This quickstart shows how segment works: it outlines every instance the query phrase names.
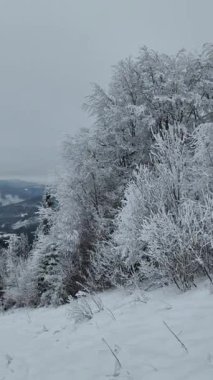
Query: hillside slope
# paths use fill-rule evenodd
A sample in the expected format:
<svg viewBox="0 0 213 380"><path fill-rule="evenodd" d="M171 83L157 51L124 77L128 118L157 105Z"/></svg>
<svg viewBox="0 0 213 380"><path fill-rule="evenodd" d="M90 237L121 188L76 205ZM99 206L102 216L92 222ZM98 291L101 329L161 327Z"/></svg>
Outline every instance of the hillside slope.
<svg viewBox="0 0 213 380"><path fill-rule="evenodd" d="M198 288L181 295L175 288L166 288L144 293L137 291L130 294L123 290L112 291L101 294L95 301L100 306L100 298L105 309L95 313L92 319L74 323L73 314L80 316L77 302L81 302L85 305L85 301L73 301L71 305L67 305L56 309L21 310L11 311L0 315L0 380L84 380L125 379L143 380L211 380L213 376L213 331L212 326L213 304L213 296L210 291L208 283L202 283ZM168 329L164 322L174 331L185 346L188 352L184 348ZM89 303L97 312L97 305L89 299Z"/></svg>

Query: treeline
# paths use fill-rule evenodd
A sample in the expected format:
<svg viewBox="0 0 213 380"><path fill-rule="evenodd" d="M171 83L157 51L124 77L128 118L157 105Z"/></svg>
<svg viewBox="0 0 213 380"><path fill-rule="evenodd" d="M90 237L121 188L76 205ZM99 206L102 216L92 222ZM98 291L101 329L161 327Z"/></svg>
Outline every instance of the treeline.
<svg viewBox="0 0 213 380"><path fill-rule="evenodd" d="M125 59L114 67L111 82L107 92L96 84L84 107L95 117L94 128L82 130L78 136L67 138L63 147L63 164L40 210L40 225L34 245L28 254L16 254L16 249L13 241L1 257L3 270L0 274L4 304L10 306L59 304L67 301L69 295L75 296L79 289L85 286L95 289L101 289L115 285L147 280L160 283L175 282L178 287L184 290L196 284L196 277L203 273L210 275L213 265L213 123L213 46L205 45L200 53L194 54L181 51L175 56L160 54L146 48L140 50L138 57Z"/></svg>

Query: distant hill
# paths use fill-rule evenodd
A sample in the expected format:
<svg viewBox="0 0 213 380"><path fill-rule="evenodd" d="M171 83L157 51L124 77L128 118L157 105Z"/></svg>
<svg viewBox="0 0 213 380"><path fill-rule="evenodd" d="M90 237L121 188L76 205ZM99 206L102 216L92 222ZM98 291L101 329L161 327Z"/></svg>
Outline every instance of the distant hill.
<svg viewBox="0 0 213 380"><path fill-rule="evenodd" d="M37 214L38 208L42 201L42 197L44 192L45 187L42 185L34 183L16 180L0 180L0 246L4 245L4 240L7 240L10 234L17 234L24 233L28 235L30 241L33 241L34 234L38 224Z"/></svg>
<svg viewBox="0 0 213 380"><path fill-rule="evenodd" d="M44 186L36 183L29 182L18 180L0 180L0 205L4 206L7 205L20 202L24 200L26 200L39 196L43 193L44 189Z"/></svg>

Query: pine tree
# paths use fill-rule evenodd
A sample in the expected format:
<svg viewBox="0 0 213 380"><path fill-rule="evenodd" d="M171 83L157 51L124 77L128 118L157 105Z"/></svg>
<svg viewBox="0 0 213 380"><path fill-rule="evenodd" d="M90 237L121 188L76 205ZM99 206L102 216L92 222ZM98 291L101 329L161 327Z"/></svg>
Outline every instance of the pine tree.
<svg viewBox="0 0 213 380"><path fill-rule="evenodd" d="M63 288L60 261L56 248L56 244L51 230L53 225L55 209L56 206L54 197L48 193L45 197L42 206L39 211L40 225L37 232L37 237L32 251L32 255L30 259L30 267L29 269L32 273L32 281L30 286L34 288L35 298L40 305L59 304L63 301Z"/></svg>

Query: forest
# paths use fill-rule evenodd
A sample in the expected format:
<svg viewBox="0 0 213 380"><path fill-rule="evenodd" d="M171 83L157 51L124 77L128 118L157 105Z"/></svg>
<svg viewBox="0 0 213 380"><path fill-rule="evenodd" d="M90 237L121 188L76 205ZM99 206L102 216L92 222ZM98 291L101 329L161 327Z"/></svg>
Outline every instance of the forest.
<svg viewBox="0 0 213 380"><path fill-rule="evenodd" d="M53 182L46 190L42 205L39 209L39 226L31 248L24 236L12 236L7 247L2 249L0 255L0 298L4 308L29 306L34 307L63 304L83 290L99 291L118 286L127 286L136 283L163 286L173 283L182 291L195 287L199 278L205 275L210 279L213 268L213 56L213 45L205 44L200 52L193 53L183 50L172 56L156 52L146 47L141 48L137 56L124 59L113 67L111 80L106 90L95 83L83 107L91 116L94 121L92 128L84 129L74 136L70 136L64 141L62 163Z"/></svg>

